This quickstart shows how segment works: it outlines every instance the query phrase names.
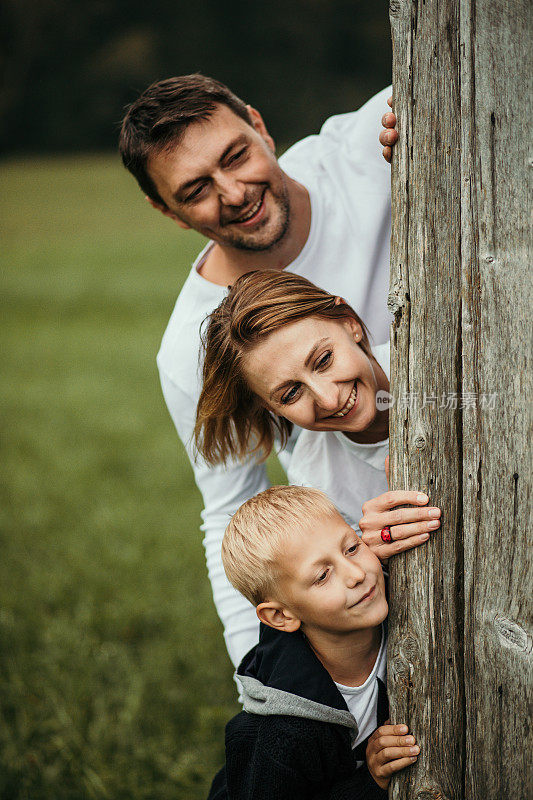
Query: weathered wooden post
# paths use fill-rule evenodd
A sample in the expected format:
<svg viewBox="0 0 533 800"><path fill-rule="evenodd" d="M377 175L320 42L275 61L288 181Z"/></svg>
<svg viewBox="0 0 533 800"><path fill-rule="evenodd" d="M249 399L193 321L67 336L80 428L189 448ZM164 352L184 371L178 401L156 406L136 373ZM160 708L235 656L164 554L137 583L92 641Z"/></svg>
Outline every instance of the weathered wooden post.
<svg viewBox="0 0 533 800"><path fill-rule="evenodd" d="M393 158L393 222L390 307L393 313L391 364L395 402L391 412L391 488L421 488L443 509L443 524L428 546L396 558L391 566L389 685L392 721L408 722L422 749L418 762L391 783L393 800L513 800L533 797L531 762L532 569L530 488L531 484L531 274L528 246L530 155L530 7L527 0L390 0L394 63L394 94L400 139Z"/></svg>

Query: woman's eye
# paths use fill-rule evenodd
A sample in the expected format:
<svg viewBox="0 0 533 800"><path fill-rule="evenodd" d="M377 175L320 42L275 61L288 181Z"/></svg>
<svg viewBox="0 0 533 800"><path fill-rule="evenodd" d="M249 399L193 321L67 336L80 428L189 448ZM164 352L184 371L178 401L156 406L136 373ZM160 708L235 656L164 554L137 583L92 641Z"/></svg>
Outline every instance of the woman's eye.
<svg viewBox="0 0 533 800"><path fill-rule="evenodd" d="M333 352L329 351L323 355L319 360L317 363L316 368L319 369L326 367L330 362L332 357L332 353Z"/></svg>
<svg viewBox="0 0 533 800"><path fill-rule="evenodd" d="M280 401L282 405L288 404L293 401L297 397L299 390L299 385L295 385L284 394Z"/></svg>

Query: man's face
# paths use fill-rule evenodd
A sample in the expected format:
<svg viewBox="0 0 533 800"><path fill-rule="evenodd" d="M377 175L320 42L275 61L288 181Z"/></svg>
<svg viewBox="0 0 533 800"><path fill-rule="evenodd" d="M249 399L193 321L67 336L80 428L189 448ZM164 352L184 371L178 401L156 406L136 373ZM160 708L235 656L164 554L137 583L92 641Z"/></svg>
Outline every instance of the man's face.
<svg viewBox="0 0 533 800"><path fill-rule="evenodd" d="M339 514L318 519L304 531L296 533L289 542L283 554L284 558L278 585L283 604L292 615L301 621L303 629L311 640L325 633L340 634L375 627L386 618L388 610L383 573L379 560Z"/></svg>
<svg viewBox="0 0 533 800"><path fill-rule="evenodd" d="M167 150L153 155L148 163L148 171L167 207L164 213L171 216L184 228L193 228L221 245L252 251L268 250L280 241L287 231L289 223L289 199L285 176L278 164L273 149L273 144L257 112L253 112L253 127L236 115L227 106L219 105L206 120L192 123L185 131L181 139Z"/></svg>

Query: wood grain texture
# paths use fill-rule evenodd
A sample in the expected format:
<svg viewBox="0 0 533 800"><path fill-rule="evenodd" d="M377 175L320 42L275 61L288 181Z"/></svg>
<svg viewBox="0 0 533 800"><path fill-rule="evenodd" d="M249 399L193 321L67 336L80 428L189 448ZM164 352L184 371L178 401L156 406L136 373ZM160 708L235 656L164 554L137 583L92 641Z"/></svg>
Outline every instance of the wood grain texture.
<svg viewBox="0 0 533 800"><path fill-rule="evenodd" d="M531 276L528 249L528 181L527 126L529 98L528 5L525 1L441 0L437 3L391 0L390 9L393 44L394 95L400 138L393 157L390 307L395 316L391 334L391 371L394 401L390 423L392 488L418 488L428 491L431 503L443 509L442 527L428 545L391 561L391 599L389 658L389 688L392 721L408 723L422 749L418 762L391 783L391 796L396 800L517 798L533 796L528 765L532 746L526 699L531 698L531 518L529 501L531 456Z"/></svg>

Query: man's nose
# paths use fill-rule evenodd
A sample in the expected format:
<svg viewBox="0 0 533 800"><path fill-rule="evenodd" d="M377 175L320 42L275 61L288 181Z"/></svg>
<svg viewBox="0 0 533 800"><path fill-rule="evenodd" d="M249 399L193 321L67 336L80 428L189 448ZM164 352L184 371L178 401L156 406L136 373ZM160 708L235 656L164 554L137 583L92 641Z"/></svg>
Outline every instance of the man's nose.
<svg viewBox="0 0 533 800"><path fill-rule="evenodd" d="M230 206L240 206L244 204L246 191L244 183L227 174L217 176L216 185L220 201L224 204Z"/></svg>

